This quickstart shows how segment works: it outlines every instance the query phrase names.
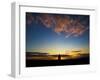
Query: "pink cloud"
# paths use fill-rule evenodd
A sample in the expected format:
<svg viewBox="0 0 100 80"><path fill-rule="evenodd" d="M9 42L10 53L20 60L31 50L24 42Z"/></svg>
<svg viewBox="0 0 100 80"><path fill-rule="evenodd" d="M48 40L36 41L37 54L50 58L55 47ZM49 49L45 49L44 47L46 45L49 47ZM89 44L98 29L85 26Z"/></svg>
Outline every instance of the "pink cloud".
<svg viewBox="0 0 100 80"><path fill-rule="evenodd" d="M31 24L34 20L34 16L33 18L32 14L28 14L26 15L27 19L26 23L29 24Z"/></svg>
<svg viewBox="0 0 100 80"><path fill-rule="evenodd" d="M43 14L37 18L42 22L45 27L50 28L52 24L52 18L50 17L53 17L47 14Z"/></svg>
<svg viewBox="0 0 100 80"><path fill-rule="evenodd" d="M83 25L81 23L79 19L74 19L74 20L68 16L64 16L64 17L57 15L43 14L42 14L38 16L37 17L35 21L37 22L37 21L42 23L46 28L52 28L55 33L60 34L63 32L63 35L64 33L66 38L67 38L71 36L77 37L82 35L82 33L83 35L85 31L89 29L87 28ZM27 22L29 24L30 24L34 21L34 17L30 14L31 15L27 15L27 19L28 17Z"/></svg>

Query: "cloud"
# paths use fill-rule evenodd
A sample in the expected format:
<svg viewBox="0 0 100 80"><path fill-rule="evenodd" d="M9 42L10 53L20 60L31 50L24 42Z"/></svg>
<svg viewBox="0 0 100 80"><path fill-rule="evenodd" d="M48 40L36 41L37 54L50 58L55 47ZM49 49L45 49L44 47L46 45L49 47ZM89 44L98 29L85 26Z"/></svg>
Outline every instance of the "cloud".
<svg viewBox="0 0 100 80"><path fill-rule="evenodd" d="M67 34L68 36L68 34L71 35L75 36L76 37L81 35L88 29L86 28L82 25L79 23L76 24L78 25L73 25L68 28L70 29L65 29L65 31ZM72 22L72 24L73 24L73 23Z"/></svg>
<svg viewBox="0 0 100 80"><path fill-rule="evenodd" d="M43 14L39 16L38 17L38 18L42 23L45 27L49 28L53 26L51 26L53 22L53 21L51 17L53 17L47 14Z"/></svg>
<svg viewBox="0 0 100 80"><path fill-rule="evenodd" d="M34 16L31 14L27 14L26 17L26 22L27 24L31 24L34 20Z"/></svg>
<svg viewBox="0 0 100 80"><path fill-rule="evenodd" d="M44 27L53 29L54 32L58 34L62 34L62 32L65 36L65 38L72 37L70 36L77 37L83 35L86 30L88 30L87 26L83 25L80 19L82 17L76 17L74 20L73 17L69 16L54 15L50 14L40 14L36 16L36 17L35 19L33 15L32 17L32 14L28 15L27 16L27 23L30 24L34 21L36 21L37 22L38 20L38 24L40 22L41 23L45 26ZM84 21L85 23L85 20Z"/></svg>
<svg viewBox="0 0 100 80"><path fill-rule="evenodd" d="M55 18L56 22L55 20L56 24L54 30L57 34L58 33L64 32L64 31L68 24L70 24L70 22L68 18L67 17L63 18L59 16L55 17L56 19Z"/></svg>
<svg viewBox="0 0 100 80"><path fill-rule="evenodd" d="M71 36L72 36L76 37L81 35L89 28L87 28L78 21L77 20L73 20L64 18L65 19L59 20L58 19L57 24L55 28L55 32L57 33L61 33L61 32L65 33L66 36L65 37L67 38Z"/></svg>
<svg viewBox="0 0 100 80"><path fill-rule="evenodd" d="M83 52L80 50L73 50L75 51L70 51L73 52Z"/></svg>

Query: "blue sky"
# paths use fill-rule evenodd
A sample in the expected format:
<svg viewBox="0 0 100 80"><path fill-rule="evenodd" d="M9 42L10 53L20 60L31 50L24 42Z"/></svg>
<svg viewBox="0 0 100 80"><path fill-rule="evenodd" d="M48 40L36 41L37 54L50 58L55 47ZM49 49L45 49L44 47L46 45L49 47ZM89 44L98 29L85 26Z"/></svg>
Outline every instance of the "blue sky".
<svg viewBox="0 0 100 80"><path fill-rule="evenodd" d="M42 15L38 13L26 13L26 51L29 52L45 52L49 53L50 51L55 50L56 53L61 50L63 52L67 51L68 50L75 50L86 49L87 53L89 49L89 16L87 15L70 15L64 14L66 15L62 14L59 15L55 14L44 14ZM67 31L66 33L64 29L60 28L64 26L60 26L60 23L58 23L60 21L62 25L63 25L63 24L67 26L67 25L66 23L69 21L70 23L70 25L68 25L69 26L72 25L70 30L65 30ZM55 21L55 22L51 20L51 24L49 19L52 17ZM64 19L66 21L68 21L65 23L63 23ZM82 33L80 35L78 32L78 30ZM59 20L58 20L54 17L57 16ZM65 19L65 16L69 17L67 18L69 19ZM77 22L76 23L76 24L73 23ZM65 36L68 35L68 37ZM42 22L44 21L45 23ZM58 26L56 25L58 24ZM65 26L64 28L66 28ZM77 29L78 27L79 29ZM48 16L45 16L46 15ZM30 23L27 23L28 22ZM82 30L83 29L85 30Z"/></svg>

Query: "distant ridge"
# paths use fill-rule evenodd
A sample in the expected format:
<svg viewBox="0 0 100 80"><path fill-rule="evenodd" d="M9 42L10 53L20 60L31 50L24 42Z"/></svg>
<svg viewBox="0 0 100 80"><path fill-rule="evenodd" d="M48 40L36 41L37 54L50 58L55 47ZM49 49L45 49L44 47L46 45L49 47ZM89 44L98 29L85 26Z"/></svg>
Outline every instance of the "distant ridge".
<svg viewBox="0 0 100 80"><path fill-rule="evenodd" d="M48 55L48 53L44 53L38 52L26 52L27 57L29 55Z"/></svg>

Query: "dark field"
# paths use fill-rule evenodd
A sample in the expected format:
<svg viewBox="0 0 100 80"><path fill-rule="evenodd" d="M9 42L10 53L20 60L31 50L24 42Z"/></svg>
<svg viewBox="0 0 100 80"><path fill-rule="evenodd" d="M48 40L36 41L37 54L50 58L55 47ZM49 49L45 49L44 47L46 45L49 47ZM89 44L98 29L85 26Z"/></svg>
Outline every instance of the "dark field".
<svg viewBox="0 0 100 80"><path fill-rule="evenodd" d="M80 55L79 53L79 56L72 57L68 55L59 55L61 56L57 55L47 55L44 53L43 55L37 54L39 55L35 54L34 55L32 54L33 55L30 54L26 55L26 67L35 67L48 66L55 66L68 65L76 65L89 64L90 63L89 54Z"/></svg>

